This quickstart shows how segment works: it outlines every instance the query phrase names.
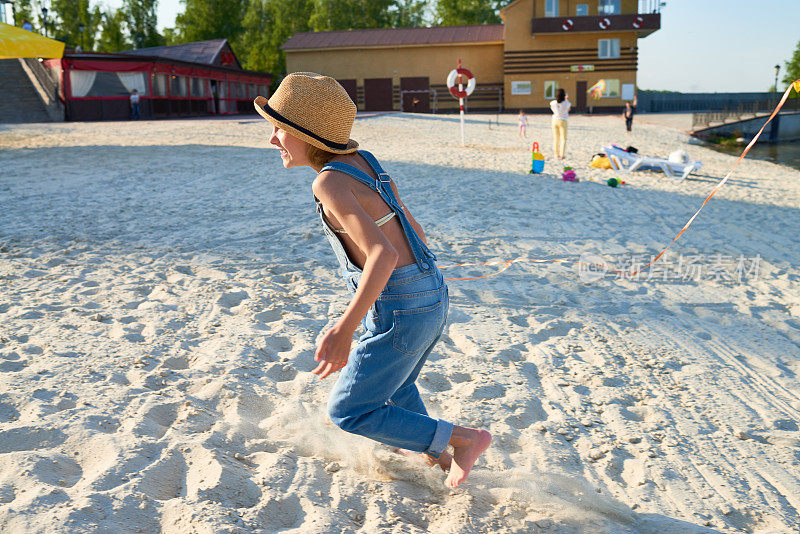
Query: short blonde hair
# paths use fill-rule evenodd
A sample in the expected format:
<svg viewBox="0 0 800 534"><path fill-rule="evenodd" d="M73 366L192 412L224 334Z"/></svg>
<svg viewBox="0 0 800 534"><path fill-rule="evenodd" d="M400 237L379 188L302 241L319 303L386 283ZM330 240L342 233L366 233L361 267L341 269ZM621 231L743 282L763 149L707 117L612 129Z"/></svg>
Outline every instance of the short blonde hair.
<svg viewBox="0 0 800 534"><path fill-rule="evenodd" d="M307 156L309 160L312 165L317 166L323 166L330 162L337 154L319 148L309 143L307 146Z"/></svg>

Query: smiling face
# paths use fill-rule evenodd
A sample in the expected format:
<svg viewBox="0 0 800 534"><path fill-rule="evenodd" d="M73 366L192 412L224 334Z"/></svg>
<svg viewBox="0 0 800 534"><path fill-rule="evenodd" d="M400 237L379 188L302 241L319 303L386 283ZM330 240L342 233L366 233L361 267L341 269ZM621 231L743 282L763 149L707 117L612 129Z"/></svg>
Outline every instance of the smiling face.
<svg viewBox="0 0 800 534"><path fill-rule="evenodd" d="M285 168L301 166L311 166L308 158L307 151L308 143L292 135L276 126L273 126L273 130L269 140L270 143L279 149L282 161Z"/></svg>

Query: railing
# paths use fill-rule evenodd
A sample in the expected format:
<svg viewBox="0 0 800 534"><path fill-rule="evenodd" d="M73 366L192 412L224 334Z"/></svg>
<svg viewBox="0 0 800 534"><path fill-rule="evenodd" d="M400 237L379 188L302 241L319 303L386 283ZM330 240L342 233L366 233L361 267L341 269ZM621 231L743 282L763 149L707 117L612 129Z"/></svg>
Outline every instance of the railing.
<svg viewBox="0 0 800 534"><path fill-rule="evenodd" d="M623 14L588 16L579 16L539 17L532 19L532 34L553 33L563 33L617 31L635 31L644 36L660 29L661 14L657 13L641 13L639 14Z"/></svg>
<svg viewBox="0 0 800 534"><path fill-rule="evenodd" d="M49 70L44 67L37 59L25 58L19 58L20 64L32 83L46 108L48 114L53 121L63 121L65 116L64 111L64 106L59 97L59 84L58 80L54 79Z"/></svg>
<svg viewBox="0 0 800 534"><path fill-rule="evenodd" d="M762 100L758 101L741 103L734 108L727 107L720 111L700 112L693 113L692 120L692 129L694 130L727 123L750 119L769 114L773 111L777 103L777 100ZM782 109L783 111L796 110L800 110L800 99L789 99Z"/></svg>

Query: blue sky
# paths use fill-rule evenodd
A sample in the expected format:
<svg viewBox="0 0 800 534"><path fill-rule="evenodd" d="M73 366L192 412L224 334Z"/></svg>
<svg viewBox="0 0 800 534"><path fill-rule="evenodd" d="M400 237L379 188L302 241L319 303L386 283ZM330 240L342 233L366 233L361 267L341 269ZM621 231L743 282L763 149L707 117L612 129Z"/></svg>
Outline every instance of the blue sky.
<svg viewBox="0 0 800 534"><path fill-rule="evenodd" d="M774 80L774 65L781 64L781 79L785 73L784 62L790 58L800 39L800 0L667 0L662 15L662 29L639 41L639 61L638 84L640 88L698 92L766 91ZM184 9L179 0L159 0L159 28L174 26L175 15ZM122 4L122 0L105 0L105 4L115 8Z"/></svg>

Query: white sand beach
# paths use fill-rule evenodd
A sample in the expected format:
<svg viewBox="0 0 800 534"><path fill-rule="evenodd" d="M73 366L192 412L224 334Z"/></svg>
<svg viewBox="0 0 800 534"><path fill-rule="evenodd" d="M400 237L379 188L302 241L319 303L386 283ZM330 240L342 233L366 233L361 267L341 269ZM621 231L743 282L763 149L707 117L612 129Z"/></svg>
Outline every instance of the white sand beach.
<svg viewBox="0 0 800 534"><path fill-rule="evenodd" d="M311 373L315 341L346 306L348 296L314 210L310 169L283 169L277 151L267 148L268 123L252 116L239 119L0 125L0 531L7 533L162 532L166 533L515 532L581 533L798 532L800 521L800 171L747 158L660 264L637 279L620 279L610 272L591 282L572 265L517 262L499 276L450 283L451 311L445 335L421 374L419 385L433 415L491 431L495 439L464 485L452 491L442 486L445 475L334 427L324 409L333 380L318 381ZM549 116L529 116L528 140L517 139L515 115L500 115L500 126L488 126L488 116L469 116L466 147L460 147L456 116L390 114L357 119L352 136L381 160L424 229L441 265L526 258L571 260L599 256L621 268L646 261L668 244L736 159L690 143L688 135L638 115L630 138L620 117L578 116L570 118L566 163L575 167L580 183L563 183L553 159ZM623 188L604 185L614 172L587 167L592 155L608 142L636 146L642 154L665 156L678 148L703 161L701 172L682 182L651 172L630 173ZM528 175L531 141L537 140L548 158L545 175ZM447 268L448 277L475 277L498 271L499 265Z"/></svg>

